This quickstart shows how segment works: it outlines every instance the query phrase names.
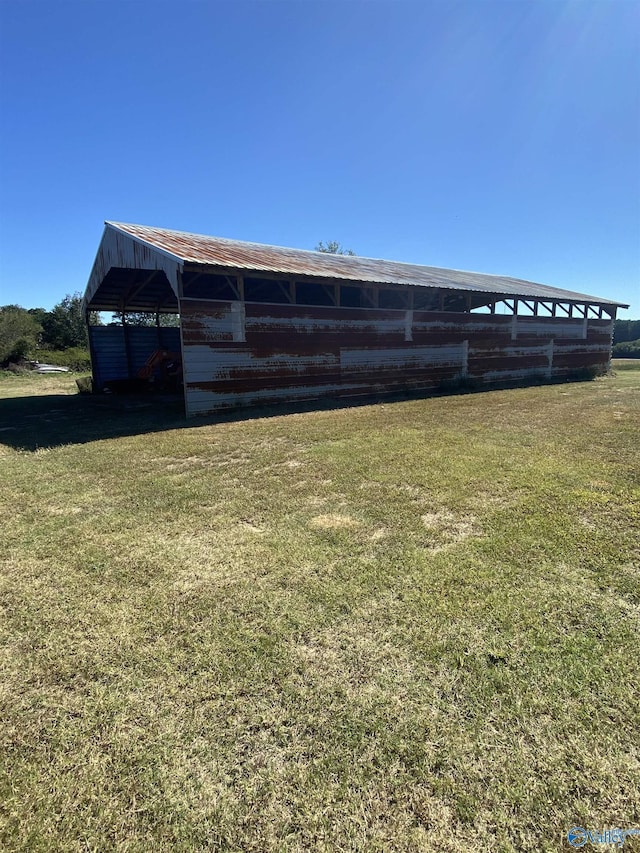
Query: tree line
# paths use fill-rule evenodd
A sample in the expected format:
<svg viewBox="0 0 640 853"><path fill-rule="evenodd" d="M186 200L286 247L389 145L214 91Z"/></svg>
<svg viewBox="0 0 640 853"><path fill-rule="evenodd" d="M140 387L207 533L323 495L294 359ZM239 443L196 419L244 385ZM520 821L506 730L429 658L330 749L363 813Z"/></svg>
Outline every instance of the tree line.
<svg viewBox="0 0 640 853"><path fill-rule="evenodd" d="M0 306L0 365L27 359L37 359L41 352L53 351L60 352L75 349L88 350L88 332L80 293L66 295L51 311L41 308L26 309L16 304ZM101 323L99 314L92 314L91 323Z"/></svg>
<svg viewBox="0 0 640 853"><path fill-rule="evenodd" d="M614 344L629 342L640 340L640 320L616 320L614 335Z"/></svg>

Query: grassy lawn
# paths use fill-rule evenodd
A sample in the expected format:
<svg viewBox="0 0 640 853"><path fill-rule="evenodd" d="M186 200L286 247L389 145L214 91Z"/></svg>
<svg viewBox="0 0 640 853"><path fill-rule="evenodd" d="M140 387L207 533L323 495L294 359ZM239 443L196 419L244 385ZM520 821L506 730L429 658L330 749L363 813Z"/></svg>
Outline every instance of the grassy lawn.
<svg viewBox="0 0 640 853"><path fill-rule="evenodd" d="M594 830L640 827L640 584L640 362L606 378L588 382L248 418L182 422L174 409L157 411L137 403L113 405L76 395L73 376L3 376L0 380L0 585L1 619L0 848L15 851L566 851L566 832L573 824ZM629 838L623 850L640 850L640 838Z"/></svg>

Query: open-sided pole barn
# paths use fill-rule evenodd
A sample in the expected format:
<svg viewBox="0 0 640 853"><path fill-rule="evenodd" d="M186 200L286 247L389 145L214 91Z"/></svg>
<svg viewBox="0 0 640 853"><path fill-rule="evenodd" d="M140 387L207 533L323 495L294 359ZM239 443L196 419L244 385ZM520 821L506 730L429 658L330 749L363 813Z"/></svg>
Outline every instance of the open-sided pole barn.
<svg viewBox="0 0 640 853"><path fill-rule="evenodd" d="M621 303L507 277L276 247L135 225L107 222L85 293L85 310L122 312L124 325L89 326L95 390L149 380L164 370L175 377L180 371L187 416L266 402L378 394L403 390L426 391L466 382L487 386L544 377L552 380L591 375L608 370L616 309ZM179 315L179 325L127 325L126 315L133 312Z"/></svg>

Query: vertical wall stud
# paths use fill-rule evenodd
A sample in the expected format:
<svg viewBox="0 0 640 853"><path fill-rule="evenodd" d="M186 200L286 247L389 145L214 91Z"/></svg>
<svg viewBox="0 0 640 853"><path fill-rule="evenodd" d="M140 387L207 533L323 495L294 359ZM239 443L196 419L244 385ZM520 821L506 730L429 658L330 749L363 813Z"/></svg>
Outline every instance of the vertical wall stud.
<svg viewBox="0 0 640 853"><path fill-rule="evenodd" d="M408 309L405 313L405 330L404 338L405 342L412 342L413 340L412 332L413 320L413 309Z"/></svg>
<svg viewBox="0 0 640 853"><path fill-rule="evenodd" d="M462 343L462 370L461 374L463 378L468 376L469 343L469 340L465 339Z"/></svg>

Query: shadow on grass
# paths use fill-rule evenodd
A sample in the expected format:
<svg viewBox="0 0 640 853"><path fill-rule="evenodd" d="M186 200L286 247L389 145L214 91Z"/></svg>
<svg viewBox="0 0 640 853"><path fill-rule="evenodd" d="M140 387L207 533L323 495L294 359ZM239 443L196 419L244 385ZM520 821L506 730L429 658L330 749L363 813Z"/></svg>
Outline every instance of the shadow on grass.
<svg viewBox="0 0 640 853"><path fill-rule="evenodd" d="M97 396L87 395L44 395L0 399L0 444L18 450L31 451L122 437L186 428L195 428L223 423L244 421L317 411L326 411L368 405L381 402L396 402L433 395L421 394L400 394L339 399L326 398L232 409L210 415L197 416L188 420L185 416L182 396L173 398L160 398L148 395Z"/></svg>
<svg viewBox="0 0 640 853"><path fill-rule="evenodd" d="M21 450L33 451L43 449L182 427L185 423L182 398L157 400L149 398L108 397L85 395L58 395L52 394L0 399L0 444Z"/></svg>
<svg viewBox="0 0 640 853"><path fill-rule="evenodd" d="M392 403L445 395L473 394L508 388L544 385L550 383L535 378L528 382L514 382L480 386L467 382L444 383L438 389L338 398L324 398L230 410L214 415L185 419L182 396L122 395L39 395L0 399L0 445L28 451L184 428L191 428L227 422L236 422L316 411L325 411L363 406L379 403ZM575 376L562 381L582 381L591 377Z"/></svg>
<svg viewBox="0 0 640 853"><path fill-rule="evenodd" d="M323 411L365 405L382 401L382 397L340 399L328 398L289 403L282 403L229 410L212 415L186 419L182 397L164 398L145 396L37 395L39 396L0 399L0 444L19 450L31 451L114 438L185 428L194 428L228 422L235 422L315 411ZM409 395L385 395L384 402L409 399Z"/></svg>

